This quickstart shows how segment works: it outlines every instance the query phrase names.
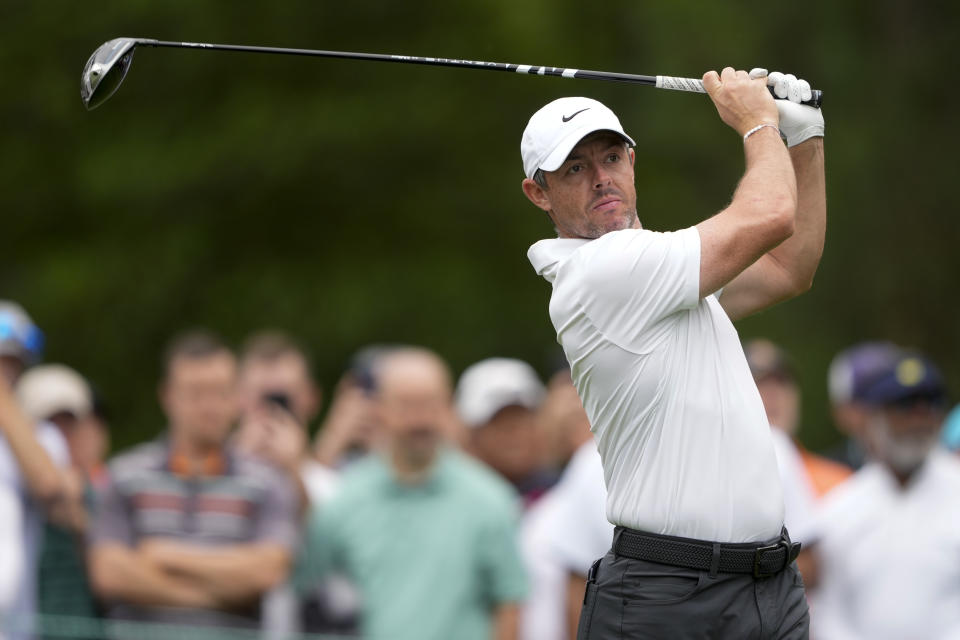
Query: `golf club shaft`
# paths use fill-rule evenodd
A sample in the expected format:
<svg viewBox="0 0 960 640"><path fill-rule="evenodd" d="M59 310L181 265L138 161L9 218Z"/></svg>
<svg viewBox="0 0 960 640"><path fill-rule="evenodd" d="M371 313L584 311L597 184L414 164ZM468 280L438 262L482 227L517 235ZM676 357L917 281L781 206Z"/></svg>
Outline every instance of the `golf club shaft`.
<svg viewBox="0 0 960 640"><path fill-rule="evenodd" d="M655 76L516 64L427 57L306 49L166 41L152 40L141 40L139 44L157 47L187 48L306 56L451 67L467 68L535 75L629 83L690 92L705 93L701 80L697 79L666 76ZM811 98L803 103L819 108L822 98L822 91L813 90Z"/></svg>

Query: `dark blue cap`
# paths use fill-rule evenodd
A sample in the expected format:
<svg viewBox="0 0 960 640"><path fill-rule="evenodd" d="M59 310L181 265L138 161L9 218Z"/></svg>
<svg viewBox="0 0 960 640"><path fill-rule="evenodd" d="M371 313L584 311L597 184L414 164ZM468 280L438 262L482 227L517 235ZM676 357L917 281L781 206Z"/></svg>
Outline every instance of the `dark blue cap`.
<svg viewBox="0 0 960 640"><path fill-rule="evenodd" d="M925 401L933 404L946 406L947 395L943 377L935 365L927 358L922 355L913 353L905 353L892 363L890 367L879 373L864 386L861 397L864 403L876 406L886 406L908 404L918 401Z"/></svg>
<svg viewBox="0 0 960 640"><path fill-rule="evenodd" d="M900 348L889 342L863 342L848 348L837 355L831 363L828 376L828 386L831 402L835 404L844 404L850 402L866 402L864 395L866 389L877 379L890 371L904 353Z"/></svg>

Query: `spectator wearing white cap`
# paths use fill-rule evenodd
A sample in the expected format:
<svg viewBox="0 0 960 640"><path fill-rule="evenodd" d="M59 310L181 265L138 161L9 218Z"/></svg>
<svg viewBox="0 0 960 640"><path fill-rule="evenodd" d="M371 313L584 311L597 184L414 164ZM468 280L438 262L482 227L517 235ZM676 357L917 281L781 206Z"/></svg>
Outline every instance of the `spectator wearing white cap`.
<svg viewBox="0 0 960 640"><path fill-rule="evenodd" d="M0 519L0 527L7 528L4 537L16 544L23 563L14 601L8 609L6 619L0 621L9 631L7 639L29 638L28 628L32 626L36 599L36 558L42 535L42 523L45 518L73 527L78 526L79 507L70 500L63 471L69 464L69 456L65 440L56 428L48 423L37 424L25 414L14 395L13 388L27 366L36 364L42 356L43 335L23 309L16 303L0 300L0 485L7 498L13 495L20 507L20 518ZM12 508L6 499L8 511Z"/></svg>
<svg viewBox="0 0 960 640"><path fill-rule="evenodd" d="M812 605L812 629L815 637L833 640L868 638L875 640L914 638L960 638L960 505L960 461L936 447L947 405L943 380L933 363L921 356L905 353L864 388L861 398L869 407L864 437L872 460L827 497L815 527L811 552L818 564L819 587Z"/></svg>
<svg viewBox="0 0 960 640"><path fill-rule="evenodd" d="M84 512L78 513L77 526L69 528L48 521L44 530L44 543L38 561L38 612L42 615L55 615L94 618L98 611L87 576L84 558L85 512L93 508L93 487L98 475L100 483L105 482L103 465L109 440L104 422L94 415L94 397L88 382L75 370L60 364L34 366L24 374L17 385L17 397L25 413L35 422L49 422L57 427L67 443L72 468L65 470L66 488L71 502L84 505Z"/></svg>
<svg viewBox="0 0 960 640"><path fill-rule="evenodd" d="M527 508L557 481L557 473L543 466L543 453L541 433L536 420L536 412L544 397L545 389L537 374L530 365L520 360L507 358L490 358L469 366L460 377L456 391L456 407L459 417L468 429L466 446L469 452L499 473L514 486Z"/></svg>

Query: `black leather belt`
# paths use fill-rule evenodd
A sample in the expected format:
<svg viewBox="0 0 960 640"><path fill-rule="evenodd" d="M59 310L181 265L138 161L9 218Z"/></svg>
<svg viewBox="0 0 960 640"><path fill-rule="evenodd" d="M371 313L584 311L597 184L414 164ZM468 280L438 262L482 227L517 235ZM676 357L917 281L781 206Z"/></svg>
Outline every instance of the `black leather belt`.
<svg viewBox="0 0 960 640"><path fill-rule="evenodd" d="M621 527L615 527L613 550L616 555L664 564L714 572L751 574L758 579L778 574L791 564L799 554L801 543L792 543L785 528L778 539L765 544L753 543L717 543L687 538L654 534Z"/></svg>

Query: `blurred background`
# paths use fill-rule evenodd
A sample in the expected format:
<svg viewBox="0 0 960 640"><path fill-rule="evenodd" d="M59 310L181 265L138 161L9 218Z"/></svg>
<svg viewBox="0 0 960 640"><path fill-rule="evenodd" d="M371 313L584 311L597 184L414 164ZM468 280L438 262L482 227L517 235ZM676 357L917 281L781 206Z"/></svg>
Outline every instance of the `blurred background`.
<svg viewBox="0 0 960 640"><path fill-rule="evenodd" d="M161 347L175 331L200 324L237 341L257 327L278 327L300 337L313 353L320 382L329 390L356 349L373 341L427 344L448 359L457 373L470 363L492 355L520 357L547 374L558 350L546 310L549 290L524 257L529 244L552 233L552 226L522 197L519 139L528 117L537 107L561 95L590 95L611 105L638 143L637 180L641 220L648 229L667 230L692 225L726 205L743 167L741 144L703 96L595 82L377 63L149 48L138 50L130 75L112 100L91 113L79 101L79 72L97 45L117 36L418 55L693 77L726 65L792 71L825 92L829 225L825 255L812 293L740 324L741 337L770 336L794 355L804 397L803 441L815 450L836 442L826 402L826 368L833 354L857 340L886 339L924 350L939 361L954 391L960 387L958 300L953 291L959 269L954 116L958 86L948 74L960 9L954 3L864 2L752 3L461 0L455 3L350 2L217 3L128 1L119 3L5 1L0 6L0 56L8 83L0 109L3 149L0 159L0 297L21 301L48 336L47 361L67 362L88 375L111 406L115 450L157 434L163 421L155 399Z"/></svg>

